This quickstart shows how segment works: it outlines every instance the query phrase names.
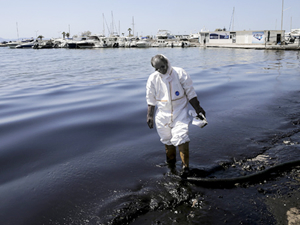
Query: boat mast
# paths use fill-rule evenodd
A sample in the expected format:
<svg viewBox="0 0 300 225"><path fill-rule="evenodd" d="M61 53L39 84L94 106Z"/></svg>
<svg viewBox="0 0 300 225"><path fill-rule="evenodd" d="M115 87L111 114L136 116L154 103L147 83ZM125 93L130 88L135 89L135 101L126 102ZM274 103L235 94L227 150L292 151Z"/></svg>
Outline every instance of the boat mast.
<svg viewBox="0 0 300 225"><path fill-rule="evenodd" d="M234 18L235 6L233 9L233 20L232 31L234 31Z"/></svg>
<svg viewBox="0 0 300 225"><path fill-rule="evenodd" d="M19 37L18 26L18 22L16 22L17 35L19 41Z"/></svg>
<svg viewBox="0 0 300 225"><path fill-rule="evenodd" d="M104 12L103 14L103 36L105 36L105 25L104 16Z"/></svg>
<svg viewBox="0 0 300 225"><path fill-rule="evenodd" d="M114 23L113 16L113 12L111 10L112 20L112 26L111 30L112 28L111 37L114 33Z"/></svg>
<svg viewBox="0 0 300 225"><path fill-rule="evenodd" d="M134 17L132 17L132 21L133 31L133 38L134 36Z"/></svg>
<svg viewBox="0 0 300 225"><path fill-rule="evenodd" d="M103 21L104 19L103 25L105 21L105 25L106 24L108 30L108 34L110 34L110 29L104 16L104 13L103 16ZM104 31L105 33L105 30ZM105 35L105 34L104 33L104 35Z"/></svg>
<svg viewBox="0 0 300 225"><path fill-rule="evenodd" d="M234 6L232 16L229 27L229 31L233 31L234 31L234 14L235 8ZM232 23L232 30L231 29L231 21Z"/></svg>
<svg viewBox="0 0 300 225"><path fill-rule="evenodd" d="M283 37L283 29L282 31L283 25L283 14L284 0L282 0L282 9L281 22L281 43L282 45Z"/></svg>

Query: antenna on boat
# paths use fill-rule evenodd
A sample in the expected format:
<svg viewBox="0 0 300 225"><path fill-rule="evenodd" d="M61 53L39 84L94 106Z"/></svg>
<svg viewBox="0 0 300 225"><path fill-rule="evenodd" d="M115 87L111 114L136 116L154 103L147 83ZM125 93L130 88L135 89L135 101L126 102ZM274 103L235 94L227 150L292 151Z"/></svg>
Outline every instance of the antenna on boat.
<svg viewBox="0 0 300 225"><path fill-rule="evenodd" d="M17 35L19 41L19 37L18 26L18 22L16 22Z"/></svg>

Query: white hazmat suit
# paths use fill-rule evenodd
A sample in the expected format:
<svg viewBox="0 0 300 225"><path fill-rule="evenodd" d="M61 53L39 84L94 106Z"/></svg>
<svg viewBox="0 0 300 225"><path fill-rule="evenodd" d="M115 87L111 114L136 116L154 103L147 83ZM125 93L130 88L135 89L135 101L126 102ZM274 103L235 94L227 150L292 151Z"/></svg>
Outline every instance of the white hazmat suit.
<svg viewBox="0 0 300 225"><path fill-rule="evenodd" d="M177 146L190 141L188 134L188 127L191 120L188 114L188 104L191 99L198 96L195 92L191 78L182 68L176 67L172 67L168 59L164 56L168 63L168 69L166 74L162 74L156 71L149 76L146 87L146 96L147 104L151 106L157 106L155 117L155 122L157 131L160 137L160 140L163 144Z"/></svg>

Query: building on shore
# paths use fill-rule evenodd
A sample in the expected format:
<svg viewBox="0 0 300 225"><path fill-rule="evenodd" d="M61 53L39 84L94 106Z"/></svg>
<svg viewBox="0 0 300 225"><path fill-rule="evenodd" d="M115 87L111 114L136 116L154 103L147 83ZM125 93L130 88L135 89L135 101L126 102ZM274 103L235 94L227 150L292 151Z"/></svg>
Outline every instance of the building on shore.
<svg viewBox="0 0 300 225"><path fill-rule="evenodd" d="M216 46L229 45L233 46L238 45L260 45L264 46L269 45L275 45L281 42L282 34L284 40L284 36L285 30L265 30L233 31L220 30L211 32L207 31L203 32L199 32L200 36L199 37L199 42L201 46Z"/></svg>

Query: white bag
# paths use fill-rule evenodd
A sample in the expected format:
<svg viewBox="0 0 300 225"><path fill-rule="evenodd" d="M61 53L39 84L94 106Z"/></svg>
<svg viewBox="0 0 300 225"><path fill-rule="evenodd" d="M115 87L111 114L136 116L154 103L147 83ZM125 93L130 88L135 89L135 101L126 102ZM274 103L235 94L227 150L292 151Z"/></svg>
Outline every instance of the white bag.
<svg viewBox="0 0 300 225"><path fill-rule="evenodd" d="M192 124L197 126L201 128L205 127L208 124L206 119L204 115L201 112L200 115L201 117L202 115L203 119L202 121L198 116L197 118L197 113L193 110L189 110L189 116L190 114L193 118Z"/></svg>

